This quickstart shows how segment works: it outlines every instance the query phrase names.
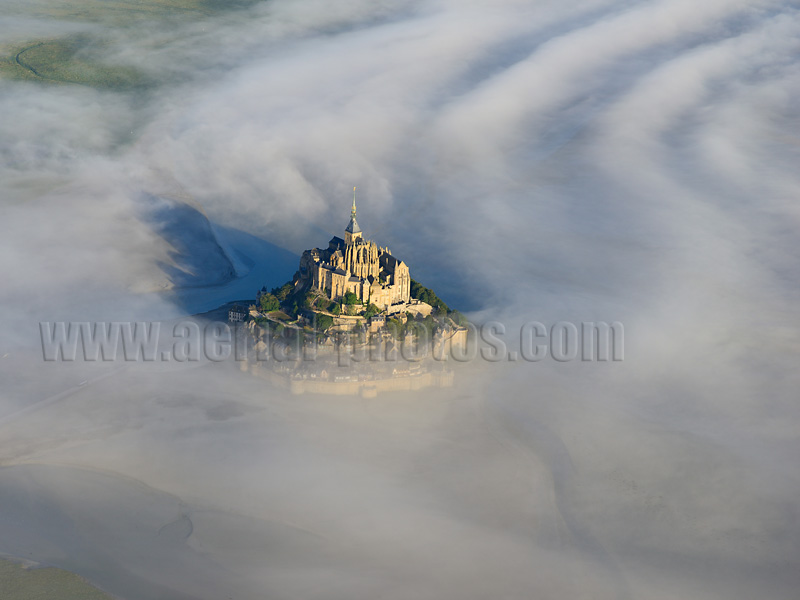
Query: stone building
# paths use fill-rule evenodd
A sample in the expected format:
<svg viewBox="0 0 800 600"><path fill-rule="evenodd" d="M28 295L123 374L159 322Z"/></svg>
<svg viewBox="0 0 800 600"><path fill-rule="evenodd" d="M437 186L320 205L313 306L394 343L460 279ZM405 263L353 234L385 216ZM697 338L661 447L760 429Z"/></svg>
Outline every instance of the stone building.
<svg viewBox="0 0 800 600"><path fill-rule="evenodd" d="M230 308L228 314L228 318L230 322L244 322L248 315L248 311L239 305L235 305Z"/></svg>
<svg viewBox="0 0 800 600"><path fill-rule="evenodd" d="M373 241L365 240L356 219L356 204L354 195L350 221L345 230L344 239L334 235L326 249L315 248L304 252L300 260L299 284L321 291L331 300L338 300L348 292L355 294L362 302L375 304L382 310L409 303L411 282L408 266L402 261L394 257L388 248L377 246Z"/></svg>

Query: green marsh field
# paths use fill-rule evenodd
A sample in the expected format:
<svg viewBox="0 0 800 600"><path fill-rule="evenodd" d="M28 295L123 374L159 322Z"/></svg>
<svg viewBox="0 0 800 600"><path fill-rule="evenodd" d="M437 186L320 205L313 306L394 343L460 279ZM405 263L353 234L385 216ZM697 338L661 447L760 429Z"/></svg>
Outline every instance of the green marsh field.
<svg viewBox="0 0 800 600"><path fill-rule="evenodd" d="M49 84L78 84L96 88L124 91L152 86L156 83L154 77L136 66L113 60L120 49L118 40L137 35L137 31L147 32L175 21L179 22L196 21L253 4L249 1L191 0L147 0L135 1L113 0L69 0L32 3L12 3L9 8L12 15L27 19L55 19L65 24L67 34L0 43L0 78L36 81Z"/></svg>
<svg viewBox="0 0 800 600"><path fill-rule="evenodd" d="M51 567L29 568L11 561L0 559L0 588L3 600L113 600L113 597L94 587L81 577L67 571Z"/></svg>

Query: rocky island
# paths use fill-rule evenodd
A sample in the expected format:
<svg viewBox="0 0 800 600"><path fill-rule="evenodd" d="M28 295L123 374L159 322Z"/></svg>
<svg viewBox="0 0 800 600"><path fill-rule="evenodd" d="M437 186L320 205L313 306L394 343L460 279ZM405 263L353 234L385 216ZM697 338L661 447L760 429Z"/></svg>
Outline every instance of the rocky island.
<svg viewBox="0 0 800 600"><path fill-rule="evenodd" d="M244 368L289 386L293 392L376 395L379 391L418 389L423 387L453 385L453 372L446 365L448 358L463 351L467 344L468 322L458 311L452 310L433 291L412 279L408 265L389 250L364 237L356 219L355 188L350 218L343 237L334 236L325 248L307 249L302 255L298 270L291 281L269 291L265 287L257 292L254 304L247 309L235 307L229 312L229 321L245 323L246 342L254 350L243 364Z"/></svg>

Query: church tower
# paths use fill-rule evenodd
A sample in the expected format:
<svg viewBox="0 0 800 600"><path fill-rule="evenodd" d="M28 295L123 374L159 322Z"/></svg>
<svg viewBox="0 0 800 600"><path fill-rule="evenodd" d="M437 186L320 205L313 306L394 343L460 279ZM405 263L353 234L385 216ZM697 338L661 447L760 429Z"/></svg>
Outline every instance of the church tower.
<svg viewBox="0 0 800 600"><path fill-rule="evenodd" d="M353 201L351 211L351 219L345 231L345 246L351 246L358 240L362 238L362 232L356 220L356 211L355 192L356 188L354 186Z"/></svg>

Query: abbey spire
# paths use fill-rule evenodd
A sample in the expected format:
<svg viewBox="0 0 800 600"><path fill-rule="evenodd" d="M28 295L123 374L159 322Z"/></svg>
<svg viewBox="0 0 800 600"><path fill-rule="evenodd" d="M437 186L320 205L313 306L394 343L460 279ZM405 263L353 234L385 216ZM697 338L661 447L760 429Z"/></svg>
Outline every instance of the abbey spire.
<svg viewBox="0 0 800 600"><path fill-rule="evenodd" d="M350 221L345 231L345 244L349 246L362 237L362 233L356 219L356 204L355 193L356 189L354 186L353 193L353 200L351 210L351 216Z"/></svg>

